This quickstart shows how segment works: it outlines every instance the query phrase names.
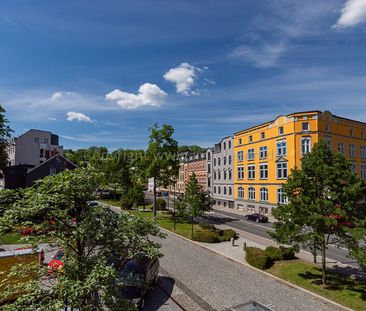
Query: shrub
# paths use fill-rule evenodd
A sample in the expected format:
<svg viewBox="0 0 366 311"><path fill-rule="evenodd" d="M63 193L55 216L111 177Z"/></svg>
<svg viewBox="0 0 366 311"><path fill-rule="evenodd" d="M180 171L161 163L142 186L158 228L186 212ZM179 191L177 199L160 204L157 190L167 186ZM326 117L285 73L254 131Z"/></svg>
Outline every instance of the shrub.
<svg viewBox="0 0 366 311"><path fill-rule="evenodd" d="M216 243L220 242L219 234L217 232L205 230L206 231L198 231L193 234L192 239L192 240L201 242L212 243Z"/></svg>
<svg viewBox="0 0 366 311"><path fill-rule="evenodd" d="M235 239L237 238L237 234L236 231L235 231L231 229L224 229L226 230L221 230L220 233L220 237L221 235L220 240L223 241L230 241L232 237L233 238Z"/></svg>
<svg viewBox="0 0 366 311"><path fill-rule="evenodd" d="M282 259L285 260L292 260L296 258L295 253L295 249L292 247L286 247L280 246L279 250L280 249L282 253Z"/></svg>
<svg viewBox="0 0 366 311"><path fill-rule="evenodd" d="M259 269L264 270L268 268L272 265L273 262L263 249L262 251L262 249L255 247L247 247L245 251L246 253L246 261L251 265Z"/></svg>
<svg viewBox="0 0 366 311"><path fill-rule="evenodd" d="M283 253L281 249L273 246L268 246L265 250L265 252L269 258L273 261L283 260Z"/></svg>
<svg viewBox="0 0 366 311"><path fill-rule="evenodd" d="M162 198L157 198L156 205L157 210L161 210L160 211L166 210L166 205L167 205L166 201Z"/></svg>
<svg viewBox="0 0 366 311"><path fill-rule="evenodd" d="M200 223L199 226L203 229L211 231L215 231L216 229L216 228L213 224L205 223Z"/></svg>

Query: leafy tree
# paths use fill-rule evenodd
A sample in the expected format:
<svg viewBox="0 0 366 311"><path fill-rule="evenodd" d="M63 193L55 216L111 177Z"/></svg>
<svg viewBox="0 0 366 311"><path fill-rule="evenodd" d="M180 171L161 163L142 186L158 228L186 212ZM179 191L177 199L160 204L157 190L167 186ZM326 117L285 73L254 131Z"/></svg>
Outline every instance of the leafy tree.
<svg viewBox="0 0 366 311"><path fill-rule="evenodd" d="M211 198L209 194L205 192L202 186L197 181L195 173L190 176L183 198L178 202L177 207L177 215L182 216L190 217L191 223L191 234L193 237L193 225L195 217L201 216L207 211L211 209Z"/></svg>
<svg viewBox="0 0 366 311"><path fill-rule="evenodd" d="M126 209L130 209L134 207L138 207L138 206L143 204L144 202L144 193L142 188L139 184L135 184L134 186L129 188L125 194L122 197L121 204L122 202L122 207Z"/></svg>
<svg viewBox="0 0 366 311"><path fill-rule="evenodd" d="M295 243L296 246L302 245L321 250L322 262L322 283L326 284L326 253L327 245L331 243L337 244L350 242L349 226L360 213L357 203L360 199L362 182L352 170L350 162L346 160L342 154L332 152L325 142L321 141L314 146L311 152L303 157L301 169L296 168L292 170L284 189L289 201L288 205L281 205L272 211L277 221L274 225L275 231L272 235L276 238L279 243L288 244Z"/></svg>
<svg viewBox="0 0 366 311"><path fill-rule="evenodd" d="M7 147L11 138L11 135L12 131L8 125L8 121L5 117L5 111L1 105L0 106L0 177L2 177L2 173L1 171L6 165L8 160L7 153Z"/></svg>
<svg viewBox="0 0 366 311"><path fill-rule="evenodd" d="M160 186L167 187L178 174L179 167L178 154L178 146L177 141L173 139L174 130L171 125L164 125L160 129L157 124L148 130L150 130L149 143L146 155L146 177L154 177L154 186L153 193L154 191L153 212L155 218L156 216L156 199L157 197L156 188Z"/></svg>
<svg viewBox="0 0 366 311"><path fill-rule="evenodd" d="M0 218L5 212L5 211L12 207L15 202L21 198L21 190L14 190L7 189L0 191Z"/></svg>
<svg viewBox="0 0 366 311"><path fill-rule="evenodd" d="M152 256L159 255L158 245L150 240L150 236L162 236L159 232L159 228L153 223L138 217L123 213L118 215L100 206L89 206L88 201L93 199L92 193L97 181L100 177L96 170L88 167L71 171L66 171L56 175L47 177L31 188L25 189L23 198L14 204L13 208L7 209L0 221L0 233L16 226L20 228L31 227L35 229L36 235L28 237L35 248L41 242L51 242L65 251L64 266L61 272L55 273L51 279L47 272L47 268L43 268L33 265L22 265L13 268L11 272L2 282L6 284L0 295L0 303L15 292L21 293L15 301L2 306L2 310L62 310L66 300L68 306L82 311L97 310L127 310L132 309L121 296L122 285L118 277L118 271L127 259L142 253ZM24 276L25 274L33 277L23 282L11 282L14 277Z"/></svg>

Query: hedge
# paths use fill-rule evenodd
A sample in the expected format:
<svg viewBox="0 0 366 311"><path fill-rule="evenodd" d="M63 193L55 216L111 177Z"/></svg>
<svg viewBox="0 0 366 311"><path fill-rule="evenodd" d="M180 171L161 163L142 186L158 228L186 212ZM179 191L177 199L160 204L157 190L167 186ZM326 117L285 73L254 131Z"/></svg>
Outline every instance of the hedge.
<svg viewBox="0 0 366 311"><path fill-rule="evenodd" d="M193 234L192 239L192 240L201 242L210 243L218 243L221 241L218 233L214 231L210 231L206 230L207 231L198 231Z"/></svg>
<svg viewBox="0 0 366 311"><path fill-rule="evenodd" d="M268 268L272 265L273 262L263 249L262 251L262 249L255 247L248 247L245 249L246 255L246 261L251 265L259 269L264 270Z"/></svg>
<svg viewBox="0 0 366 311"><path fill-rule="evenodd" d="M285 247L281 246L278 248L273 246L269 246L265 249L265 253L269 256L272 261L287 260L291 260L296 258L294 249L291 247Z"/></svg>
<svg viewBox="0 0 366 311"><path fill-rule="evenodd" d="M166 201L162 198L157 198L156 202L156 206L157 210L162 211L166 210L166 205L167 205Z"/></svg>
<svg viewBox="0 0 366 311"><path fill-rule="evenodd" d="M237 238L237 234L234 230L230 229L220 230L221 241L230 241L232 237L233 238L235 239Z"/></svg>

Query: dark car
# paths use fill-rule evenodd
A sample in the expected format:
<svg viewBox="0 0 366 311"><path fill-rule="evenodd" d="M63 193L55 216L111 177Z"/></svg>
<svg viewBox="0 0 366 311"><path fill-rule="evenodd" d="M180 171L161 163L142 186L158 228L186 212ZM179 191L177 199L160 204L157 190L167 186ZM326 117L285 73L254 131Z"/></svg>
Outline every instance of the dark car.
<svg viewBox="0 0 366 311"><path fill-rule="evenodd" d="M258 222L262 222L264 223L268 222L268 217L258 213L255 213L251 214L245 215L245 219L254 221Z"/></svg>
<svg viewBox="0 0 366 311"><path fill-rule="evenodd" d="M124 285L123 293L123 297L129 301L134 304L140 309L142 309L144 305L144 299L147 292L149 288L153 287L157 282L158 278L159 266L159 261L157 257L149 258L146 256L140 256L140 257L132 259L126 262L121 271L120 275L122 282Z"/></svg>

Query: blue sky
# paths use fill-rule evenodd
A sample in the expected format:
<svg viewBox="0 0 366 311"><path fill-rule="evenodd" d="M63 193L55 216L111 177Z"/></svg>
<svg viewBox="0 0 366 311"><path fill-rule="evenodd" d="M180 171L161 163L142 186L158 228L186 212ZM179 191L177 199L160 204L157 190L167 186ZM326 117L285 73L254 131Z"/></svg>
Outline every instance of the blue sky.
<svg viewBox="0 0 366 311"><path fill-rule="evenodd" d="M146 148L148 128L155 123L173 124L179 144L198 144L206 147L235 132L273 118L277 115L306 110L329 110L338 115L366 122L366 0L318 0L296 1L285 0L269 1L220 0L206 1L191 0L101 1L21 1L14 0L0 2L0 102L7 111L6 115L16 136L31 128L49 130L60 135L62 144L67 148L80 148L94 145L114 148Z"/></svg>

